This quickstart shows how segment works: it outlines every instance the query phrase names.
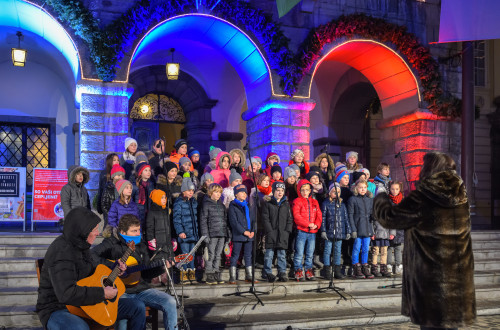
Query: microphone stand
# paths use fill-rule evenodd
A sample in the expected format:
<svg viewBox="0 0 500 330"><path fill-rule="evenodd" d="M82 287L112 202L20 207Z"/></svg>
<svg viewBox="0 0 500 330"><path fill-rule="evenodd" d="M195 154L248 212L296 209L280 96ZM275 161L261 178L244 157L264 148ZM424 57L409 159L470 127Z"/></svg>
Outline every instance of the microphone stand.
<svg viewBox="0 0 500 330"><path fill-rule="evenodd" d="M400 158L401 164L403 171L406 183L407 183L408 191L408 193L411 189L407 176L403 160L401 156L402 148L395 156L395 158Z"/></svg>
<svg viewBox="0 0 500 330"><path fill-rule="evenodd" d="M257 291L255 288L255 270L256 252L256 248L257 238L255 234L252 246L253 253L252 258L252 278L251 285L248 291L238 291L234 293L228 294L223 294L223 296L242 296L245 294L251 294L256 298L257 302L264 306L264 304L258 295L266 295L270 292ZM255 173L252 167L252 177L255 189L255 201L256 211L254 223L254 233L257 233L258 228L257 227L257 213L259 213L259 208L257 188ZM251 161L251 157L250 150L248 142L247 142L243 149L247 151L248 158L250 161L250 166L252 166Z"/></svg>

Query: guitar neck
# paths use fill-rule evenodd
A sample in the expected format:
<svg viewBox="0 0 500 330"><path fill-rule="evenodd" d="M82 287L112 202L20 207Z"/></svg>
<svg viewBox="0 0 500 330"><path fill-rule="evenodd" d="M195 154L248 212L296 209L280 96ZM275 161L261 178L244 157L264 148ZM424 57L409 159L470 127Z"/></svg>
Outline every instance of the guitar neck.
<svg viewBox="0 0 500 330"><path fill-rule="evenodd" d="M159 260L150 263L146 265L146 264L139 265L130 267L127 267L127 273L130 274L141 271L157 267L162 266L164 266L163 260Z"/></svg>
<svg viewBox="0 0 500 330"><path fill-rule="evenodd" d="M109 281L113 284L116 279L117 278L120 271L118 263L113 269L111 273L108 277L108 281ZM130 255L132 254L133 250L130 246L126 251L125 253L120 260L121 262L125 264Z"/></svg>

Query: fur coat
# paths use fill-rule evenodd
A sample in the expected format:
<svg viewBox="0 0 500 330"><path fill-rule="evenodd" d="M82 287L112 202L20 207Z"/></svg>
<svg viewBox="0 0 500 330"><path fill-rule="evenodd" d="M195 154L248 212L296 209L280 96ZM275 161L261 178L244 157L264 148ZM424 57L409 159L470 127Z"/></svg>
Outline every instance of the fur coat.
<svg viewBox="0 0 500 330"><path fill-rule="evenodd" d="M417 190L413 191L399 205L392 205L391 201L384 192L374 198L374 216L384 227L394 229L405 229L405 242L403 262L402 314L410 317L412 322L421 326L451 328L468 326L476 319L476 305L474 279L474 264L471 237L471 226L469 206L465 186L461 178L454 171L438 172L418 184Z"/></svg>

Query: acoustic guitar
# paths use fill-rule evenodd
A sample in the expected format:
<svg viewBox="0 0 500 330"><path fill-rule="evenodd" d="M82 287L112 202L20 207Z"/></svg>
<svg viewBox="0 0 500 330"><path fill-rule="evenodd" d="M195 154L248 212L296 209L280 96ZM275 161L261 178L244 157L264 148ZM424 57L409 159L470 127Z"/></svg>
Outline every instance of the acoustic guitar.
<svg viewBox="0 0 500 330"><path fill-rule="evenodd" d="M99 324L108 327L112 325L116 322L118 310L118 301L125 291L125 285L118 276L120 270L118 264L112 270L104 265L100 264L97 267L93 275L78 281L76 285L90 287L115 287L118 291L116 297L110 300L105 300L102 302L94 305L82 306L76 306L66 305L68 311L74 315L93 320ZM127 244L128 248L120 260L124 263L135 250L135 243L132 241Z"/></svg>

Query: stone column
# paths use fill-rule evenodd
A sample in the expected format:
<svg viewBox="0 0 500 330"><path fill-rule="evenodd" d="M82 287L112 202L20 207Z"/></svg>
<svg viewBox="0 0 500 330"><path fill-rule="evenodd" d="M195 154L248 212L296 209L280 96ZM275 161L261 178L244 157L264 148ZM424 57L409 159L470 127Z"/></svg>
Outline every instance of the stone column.
<svg viewBox="0 0 500 330"><path fill-rule="evenodd" d="M81 80L77 83L76 94L76 99L80 106L80 165L86 167L90 173L90 181L86 185L92 199L98 188L100 171L105 168L105 158L108 153L116 152L121 156L124 150L124 141L128 134L128 101L134 89L128 83L105 83L101 81Z"/></svg>
<svg viewBox="0 0 500 330"><path fill-rule="evenodd" d="M430 151L439 151L447 153L451 155L457 163L457 168L459 168L461 142L460 141L460 121L452 120L434 115L426 109L418 109L418 110L406 115L396 118L392 118L378 122L377 127L382 130L381 138L384 149L384 155L381 161L389 164L391 168L391 175L392 179L404 182L406 191L407 187L400 158L395 158L396 154L401 151L401 156L406 170L406 174L412 190L415 188L415 184L418 180L421 167L423 163L423 156Z"/></svg>
<svg viewBox="0 0 500 330"><path fill-rule="evenodd" d="M270 152L275 152L281 157L281 166L286 166L290 158L291 151L298 148L304 151L306 161L310 160L310 149L309 151L310 133L309 128L310 124L309 115L311 110L313 110L316 104L314 100L305 98L299 99L273 97L256 107L248 110L243 113L242 118L247 121L247 138L249 142L251 154L261 157L264 162L266 155Z"/></svg>

